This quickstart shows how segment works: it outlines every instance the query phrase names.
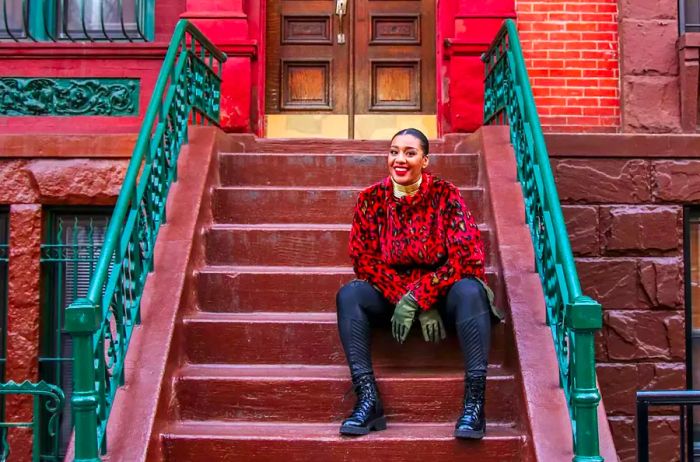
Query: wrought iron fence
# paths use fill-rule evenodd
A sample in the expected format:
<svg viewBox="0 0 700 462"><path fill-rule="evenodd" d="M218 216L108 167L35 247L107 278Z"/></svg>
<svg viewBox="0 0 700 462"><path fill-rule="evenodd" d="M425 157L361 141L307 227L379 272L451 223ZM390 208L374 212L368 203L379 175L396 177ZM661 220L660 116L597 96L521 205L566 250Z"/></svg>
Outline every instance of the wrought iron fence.
<svg viewBox="0 0 700 462"><path fill-rule="evenodd" d="M0 461L20 459L12 459L12 449L9 445L7 438L8 430L15 428L31 428L34 435L32 450L32 462L59 460L51 454L44 453L40 444L40 439L35 436L45 430L50 434L56 434L58 430L59 414L63 408L64 400L64 395L61 389L54 385L41 381L37 383L26 382L20 383L10 382L0 383L0 397L5 397L11 395L18 396L27 395L33 397L32 416L31 421L7 421L4 416L0 420L0 434L2 439L0 457Z"/></svg>
<svg viewBox="0 0 700 462"><path fill-rule="evenodd" d="M679 25L680 33L691 32L700 32L700 0L679 0Z"/></svg>
<svg viewBox="0 0 700 462"><path fill-rule="evenodd" d="M154 21L154 8L155 0L0 0L0 39L19 41L130 41L147 41L153 39Z"/></svg>
<svg viewBox="0 0 700 462"><path fill-rule="evenodd" d="M9 257L8 234L9 234L8 215L5 211L0 211L0 383L5 380L6 345L7 327L7 282ZM6 429L0 426L0 461L5 461L9 450L6 443ZM0 420L4 420L5 414L5 402L4 395L0 395Z"/></svg>
<svg viewBox="0 0 700 462"><path fill-rule="evenodd" d="M558 361L560 382L567 400L573 432L574 461L600 461L597 409L600 397L596 382L594 347L594 333L602 327L602 310L599 304L582 293L540 123L515 24L512 20L507 19L482 59L485 65L484 124L509 124L510 136L517 160L518 178L521 184L525 202L526 220L529 226L535 252L536 267L541 279L547 312L547 323L551 329Z"/></svg>
<svg viewBox="0 0 700 462"><path fill-rule="evenodd" d="M67 400L64 412L58 416L59 421L58 432L51 432L43 426L39 435L42 451L56 460L62 460L73 428L70 403L72 395L73 365L72 338L64 329L65 309L77 299L87 294L89 282L93 275L102 246L109 219L109 210L84 210L75 213L56 211L51 213L47 224L48 232L47 242L41 246L42 279L44 283L39 368L41 379L62 389Z"/></svg>
<svg viewBox="0 0 700 462"><path fill-rule="evenodd" d="M693 407L700 404L700 390L665 390L661 391L638 391L636 395L636 421L637 455L637 462L649 462L649 407L674 405L679 407L679 450L680 462L698 460L700 454L695 454L693 439L688 437Z"/></svg>
<svg viewBox="0 0 700 462"><path fill-rule="evenodd" d="M218 125L222 66L226 58L191 22L182 19L176 26L153 92L105 237L105 241L86 296L71 304L65 313L65 327L72 337L74 372L72 407L75 425L75 457L79 460L98 460L98 451L106 452L106 427L116 392L124 382L124 364L134 328L140 321L140 301L147 276L153 267L154 249L158 232L165 219L165 207L170 186L177 178L177 163L181 148L187 141L187 132L189 123Z"/></svg>

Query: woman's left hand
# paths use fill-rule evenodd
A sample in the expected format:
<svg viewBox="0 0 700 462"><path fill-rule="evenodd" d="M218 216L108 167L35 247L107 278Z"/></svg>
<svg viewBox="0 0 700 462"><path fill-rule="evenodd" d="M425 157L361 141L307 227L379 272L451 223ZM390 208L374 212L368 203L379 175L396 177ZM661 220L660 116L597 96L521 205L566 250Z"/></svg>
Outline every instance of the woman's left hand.
<svg viewBox="0 0 700 462"><path fill-rule="evenodd" d="M421 312L419 319L421 326L425 342L432 342L436 343L446 338L446 331L440 315L437 309L433 308L429 310Z"/></svg>
<svg viewBox="0 0 700 462"><path fill-rule="evenodd" d="M416 312L420 309L418 303L410 291L402 297L396 305L391 321L392 325L392 334L395 340L400 343L403 343L407 337L414 320Z"/></svg>

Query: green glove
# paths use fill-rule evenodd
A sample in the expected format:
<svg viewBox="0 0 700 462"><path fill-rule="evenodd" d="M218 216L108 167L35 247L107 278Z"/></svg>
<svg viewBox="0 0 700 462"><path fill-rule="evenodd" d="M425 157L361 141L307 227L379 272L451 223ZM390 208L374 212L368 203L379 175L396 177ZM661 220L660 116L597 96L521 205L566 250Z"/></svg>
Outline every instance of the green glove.
<svg viewBox="0 0 700 462"><path fill-rule="evenodd" d="M431 309L426 311L420 312L419 319L421 325L424 339L426 342L431 341L436 343L446 338L446 333L444 325L437 309Z"/></svg>
<svg viewBox="0 0 700 462"><path fill-rule="evenodd" d="M410 291L399 300L396 306L391 320L392 324L392 334L395 340L400 343L403 343L408 335L416 314L419 309L419 305Z"/></svg>

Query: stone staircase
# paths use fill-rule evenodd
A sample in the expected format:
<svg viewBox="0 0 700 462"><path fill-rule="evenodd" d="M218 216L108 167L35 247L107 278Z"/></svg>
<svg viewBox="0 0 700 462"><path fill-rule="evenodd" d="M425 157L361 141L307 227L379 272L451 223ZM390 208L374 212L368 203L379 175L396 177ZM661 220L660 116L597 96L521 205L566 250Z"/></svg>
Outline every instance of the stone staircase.
<svg viewBox="0 0 700 462"><path fill-rule="evenodd" d="M348 234L357 192L386 176L386 142L249 140L242 152L219 153L218 182L211 194L211 223L205 224L203 259L192 285L191 306L180 309L178 363L174 369L166 423L160 429L160 459L170 461L349 461L372 460L399 461L421 460L534 461L534 456L510 318L493 328L487 395L488 432L482 441L457 441L451 435L460 410L463 382L461 354L454 334L437 346L423 342L417 327L403 346L393 342L388 329L374 332L373 348L375 366L390 428L361 438L339 437L338 424L354 405L354 395L342 398L351 385L336 327L334 294L342 284L354 278L347 253ZM479 222L489 251L488 278L507 313L496 248L483 181L482 160L476 142L436 141L431 147L431 171L461 187L465 200Z"/></svg>

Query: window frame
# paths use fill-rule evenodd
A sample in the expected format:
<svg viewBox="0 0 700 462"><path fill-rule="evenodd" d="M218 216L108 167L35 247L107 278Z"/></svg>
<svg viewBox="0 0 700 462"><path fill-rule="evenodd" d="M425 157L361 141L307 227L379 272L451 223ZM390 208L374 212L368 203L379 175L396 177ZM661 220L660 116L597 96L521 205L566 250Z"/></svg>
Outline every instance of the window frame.
<svg viewBox="0 0 700 462"><path fill-rule="evenodd" d="M7 24L4 19L0 17L0 41L13 41L60 42L64 41L75 42L150 42L154 40L155 30L155 0L133 0L134 4L136 31L125 31L122 12L122 30L101 28L93 29L86 29L78 34L73 31L66 31L68 21L58 17L74 0L23 0L20 22L22 30L7 30L13 16L9 13ZM99 3L101 12L104 3L110 0L92 0ZM84 7L82 13L84 20Z"/></svg>
<svg viewBox="0 0 700 462"><path fill-rule="evenodd" d="M683 211L683 266L684 288L685 320L686 374L686 389L690 390L694 388L693 379L693 364L694 360L693 349L693 320L692 287L691 272L692 266L691 243L691 226L695 221L700 227L700 206L694 206L686 205ZM700 457L700 437L696 436L694 428L694 412L687 412L687 427L686 429L688 454L693 454L693 458ZM700 332L697 337L700 339ZM698 256L700 260L700 252ZM700 384L696 385L700 388Z"/></svg>
<svg viewBox="0 0 700 462"><path fill-rule="evenodd" d="M687 33L696 33L700 32L700 2L697 0L689 0L699 2L697 8L699 12L698 16L695 20L699 22L695 23L688 23L687 6L688 0L679 0L678 5L678 19L679 35Z"/></svg>

